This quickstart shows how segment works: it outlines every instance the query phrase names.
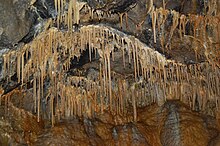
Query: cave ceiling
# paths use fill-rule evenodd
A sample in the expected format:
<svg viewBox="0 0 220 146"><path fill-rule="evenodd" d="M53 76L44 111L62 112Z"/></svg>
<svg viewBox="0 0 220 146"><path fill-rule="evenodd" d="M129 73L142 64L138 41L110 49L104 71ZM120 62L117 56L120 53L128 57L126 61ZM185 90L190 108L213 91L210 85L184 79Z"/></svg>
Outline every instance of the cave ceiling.
<svg viewBox="0 0 220 146"><path fill-rule="evenodd" d="M9 127L20 129L24 134L17 139L12 130L8 132L8 138L0 135L0 144L4 145L8 143L16 144L23 143L29 145L109 145L149 145L162 146L218 145L219 138L220 72L220 2L216 0L182 0L178 1L174 0L34 0L6 2L0 0L0 13L6 16L0 20L1 75L0 102L1 117L6 124L0 124L3 134ZM15 130L18 136L20 130ZM67 138L72 135L71 141Z"/></svg>

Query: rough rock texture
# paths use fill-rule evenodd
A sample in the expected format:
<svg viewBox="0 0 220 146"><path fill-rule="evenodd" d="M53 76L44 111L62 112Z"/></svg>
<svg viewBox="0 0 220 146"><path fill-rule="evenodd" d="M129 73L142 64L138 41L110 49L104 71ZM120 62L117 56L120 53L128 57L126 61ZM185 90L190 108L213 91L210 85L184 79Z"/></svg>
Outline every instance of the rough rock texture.
<svg viewBox="0 0 220 146"><path fill-rule="evenodd" d="M10 46L15 44L20 40L28 33L30 28L32 24L32 21L31 14L28 12L31 5L33 4L34 0L1 0L0 3L0 47L5 47Z"/></svg>
<svg viewBox="0 0 220 146"><path fill-rule="evenodd" d="M199 113L191 111L189 107L177 101L169 101L161 106L154 104L147 107L141 108L138 109L137 120L136 122L131 122L133 118L132 109L128 109L128 113L124 116L116 114L112 114L104 110L104 114L98 115L91 119L84 117L83 118L77 117L61 120L51 129L46 122L36 123L36 117L29 112L26 112L32 108L25 105L30 97L28 93L24 94L18 90L14 90L8 97L10 101L7 105L1 106L0 134L1 132L0 139L1 145L5 145L9 143L13 145L22 144L34 145L38 146L45 145L110 145L135 145L158 146L177 146L181 145L186 146L205 146L210 144L212 146L218 146L219 138L219 129L215 119Z"/></svg>
<svg viewBox="0 0 220 146"><path fill-rule="evenodd" d="M131 9L132 5L133 5L138 1L136 0L109 0L111 1L107 0L101 0L99 1L89 0L87 1L90 6L95 9L100 9L106 11L106 12L111 11L115 13L129 11L127 10Z"/></svg>

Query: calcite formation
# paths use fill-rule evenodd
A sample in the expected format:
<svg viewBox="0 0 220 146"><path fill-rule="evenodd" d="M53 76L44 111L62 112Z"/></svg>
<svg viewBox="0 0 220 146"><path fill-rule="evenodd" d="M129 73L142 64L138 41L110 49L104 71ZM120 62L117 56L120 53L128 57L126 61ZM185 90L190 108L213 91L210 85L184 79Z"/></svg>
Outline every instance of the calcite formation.
<svg viewBox="0 0 220 146"><path fill-rule="evenodd" d="M93 13L91 8L83 2L71 1L68 4L68 10L64 10L67 4L65 1L55 0L55 9L57 12L57 19L50 21L45 25L45 30L40 34L31 42L15 50L11 51L4 55L4 76L10 79L10 68L17 68L16 70L18 81L22 85L28 82L33 83L33 96L35 103L35 110L38 116L38 122L40 116L41 106L40 108L42 98L49 98L51 108L50 110L52 123L54 123L54 115L59 115L57 117L77 115L91 116L96 112L100 113L104 108L108 108L115 113L124 113L125 108L128 103L132 102L134 113L134 121L136 121L136 109L137 103L144 103L148 97L151 102L155 102L161 105L168 99L178 99L190 105L194 109L197 101L199 109L204 110L208 101L215 101L216 109L219 107L218 100L220 94L219 87L220 87L219 80L220 71L217 63L209 58L209 54L207 53L207 61L202 63L186 65L168 59L153 49L147 46L136 38L128 35L106 26L102 25L89 25L80 27L79 30L72 30L73 24L79 24L80 18L80 10L84 9L89 11L89 14ZM165 24L168 13L172 15L172 24L167 45L164 47L167 48L175 30L179 24L180 37L185 36L185 26L188 21L194 25L193 32L195 38L201 33L202 38L198 38L203 42L207 39L206 35L207 31L203 29L209 27L213 27L213 31L218 25L218 17L210 16L205 17L191 15L188 17L181 15L173 10L170 12L162 8L158 9L152 9L152 24L155 44L156 42L156 23L159 29ZM89 49L89 60L92 60L91 53L97 53L100 57L99 79L93 81L87 80L80 77L72 79L69 77L65 78L65 74L70 68L71 61L74 57L79 58L82 52ZM114 54L116 48L123 54L121 60L124 67L126 62L134 65L134 77L135 81L131 86L127 83L120 84L121 81L114 77L114 73L111 70L111 62L114 61ZM11 56L16 57L17 62L15 67L10 63ZM51 86L44 89L45 80L49 80ZM69 30L60 30L59 26L63 24ZM205 52L212 46L206 45ZM86 87L82 86L80 82L85 82ZM164 36L161 36L161 42L164 42ZM198 29L198 25L202 25L201 29ZM212 39L217 37L214 33ZM197 46L195 52L199 51ZM115 80L113 86L112 79ZM137 80L142 77L141 81Z"/></svg>
<svg viewBox="0 0 220 146"><path fill-rule="evenodd" d="M220 63L219 59L220 55L220 27L219 22L220 18L217 9L217 0L209 1L205 6L205 10L208 10L205 15L190 14L186 15L173 10L166 9L166 2L163 0L163 7L157 8L153 6L153 1L149 1L146 5L147 10L146 17L150 17L150 24L152 28L153 42L159 44L162 49L161 52L147 45L136 37L104 24L90 24L89 22L96 18L100 21L109 18L113 15L117 15L119 20L119 26L122 30L124 22L128 26L128 20L129 16L127 11L122 12L106 11L103 9L95 9L85 2L74 0L54 0L54 5L56 17L45 20L39 34L34 36L33 40L28 43L22 44L4 54L3 76L8 85L15 78L22 91L27 91L31 93L30 99L33 103L33 112L37 117L37 122L49 119L53 127L61 121L75 117L92 119L104 115L106 110L114 116L125 116L132 113L131 118L127 122L135 123L140 121L140 116L138 110L152 104L162 107L171 101L176 100L187 105L193 110L206 113L211 103L214 107L209 114L217 119L219 114L220 80ZM187 38L192 40L195 62L187 64L168 57L162 53L169 52L176 49L172 41L178 36L181 41ZM87 76L82 69L89 69L84 66L77 68L73 64L80 61L86 51L88 52L88 59L91 64L95 59L97 62L93 70L86 70ZM10 98L11 94L1 92L1 99L5 105L11 105ZM129 66L132 73L122 73L113 68L115 62L119 62L121 70ZM147 18L135 27L139 30ZM162 141L163 145L168 145L173 142L168 141ZM170 112L175 115L174 107L169 107ZM73 74L69 73L75 69L79 70ZM161 137L167 137L166 133L162 133ZM169 128L169 123L165 123L166 128ZM167 25L171 25L167 32ZM87 15L90 20L85 20ZM176 145L182 143L176 141ZM124 124L122 119L119 123ZM201 61L202 55L205 59Z"/></svg>

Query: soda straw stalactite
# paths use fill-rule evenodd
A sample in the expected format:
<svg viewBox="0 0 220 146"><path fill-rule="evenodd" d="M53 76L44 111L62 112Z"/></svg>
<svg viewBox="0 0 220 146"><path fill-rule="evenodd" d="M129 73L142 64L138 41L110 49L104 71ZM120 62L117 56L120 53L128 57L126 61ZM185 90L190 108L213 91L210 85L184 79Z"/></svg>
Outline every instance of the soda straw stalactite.
<svg viewBox="0 0 220 146"><path fill-rule="evenodd" d="M108 91L109 89L109 95L110 101L109 105L110 103L110 111L112 111L112 102L113 104L112 99L112 91L111 76L111 72L110 57L110 50L108 47L107 50L108 51L106 55L107 57L107 58L108 72L107 70L108 74L108 78L109 80L108 83L109 87Z"/></svg>
<svg viewBox="0 0 220 146"><path fill-rule="evenodd" d="M130 96L132 96L132 100L133 112L134 115L133 116L134 119L133 119L135 123L137 120L137 115L136 102L136 97L135 92L136 94L135 87L135 83L131 88L132 95Z"/></svg>
<svg viewBox="0 0 220 146"><path fill-rule="evenodd" d="M163 0L163 8L164 10L166 5L165 0Z"/></svg>
<svg viewBox="0 0 220 146"><path fill-rule="evenodd" d="M123 17L124 13L119 13L120 26L121 30L123 26Z"/></svg>
<svg viewBox="0 0 220 146"><path fill-rule="evenodd" d="M71 31L72 31L72 19L73 21L72 14L72 8L73 10L72 6L73 8L73 4L72 0L70 0L68 10L68 30Z"/></svg>
<svg viewBox="0 0 220 146"><path fill-rule="evenodd" d="M157 11L156 11L153 9L151 13L152 21L152 25L154 37L154 43L156 43L156 27L157 15Z"/></svg>
<svg viewBox="0 0 220 146"><path fill-rule="evenodd" d="M134 71L135 81L137 78L137 71L136 60L136 56L135 52L136 54L136 49L134 45L132 43L132 49L133 57L134 67Z"/></svg>
<svg viewBox="0 0 220 146"><path fill-rule="evenodd" d="M21 58L19 54L17 57L17 72L18 84L20 81L20 70L21 66L19 65L21 65L21 61L20 58Z"/></svg>
<svg viewBox="0 0 220 146"><path fill-rule="evenodd" d="M125 52L124 39L121 39L122 43L122 54L123 64L124 69L125 67Z"/></svg>
<svg viewBox="0 0 220 146"><path fill-rule="evenodd" d="M41 99L40 90L41 92L40 87L40 77L38 74L38 84L37 97L37 108L38 106L37 113L37 122L40 122L40 105ZM38 73L39 75L39 72Z"/></svg>
<svg viewBox="0 0 220 146"><path fill-rule="evenodd" d="M21 58L21 82L23 86L24 80L24 53L22 53Z"/></svg>
<svg viewBox="0 0 220 146"><path fill-rule="evenodd" d="M34 73L33 89L33 93L34 101L34 111L36 114L37 110L37 87L36 83L37 85L36 81L36 77Z"/></svg>
<svg viewBox="0 0 220 146"><path fill-rule="evenodd" d="M186 22L187 24L186 20L186 16L185 15L181 15L180 17L179 28L179 32L181 40L182 40L182 39L185 34L185 30L187 30L185 28Z"/></svg>

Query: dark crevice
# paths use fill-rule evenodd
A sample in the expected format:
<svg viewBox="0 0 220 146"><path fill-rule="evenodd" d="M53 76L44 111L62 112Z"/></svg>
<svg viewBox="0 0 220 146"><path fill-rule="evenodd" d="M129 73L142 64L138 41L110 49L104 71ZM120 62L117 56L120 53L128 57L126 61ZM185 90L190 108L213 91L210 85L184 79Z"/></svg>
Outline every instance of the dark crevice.
<svg viewBox="0 0 220 146"><path fill-rule="evenodd" d="M92 52L91 53L91 58L92 60L90 61L89 56L89 49L84 50L82 53L81 51L81 55L80 58L74 57L71 61L71 63L70 68L71 68L69 72L70 73L72 69L80 68L84 65L90 62L91 62L92 62L99 59L99 56L97 52L96 56L94 51Z"/></svg>

